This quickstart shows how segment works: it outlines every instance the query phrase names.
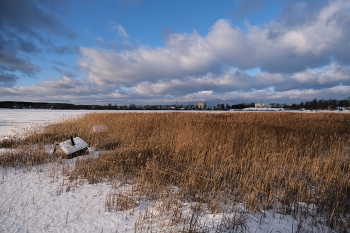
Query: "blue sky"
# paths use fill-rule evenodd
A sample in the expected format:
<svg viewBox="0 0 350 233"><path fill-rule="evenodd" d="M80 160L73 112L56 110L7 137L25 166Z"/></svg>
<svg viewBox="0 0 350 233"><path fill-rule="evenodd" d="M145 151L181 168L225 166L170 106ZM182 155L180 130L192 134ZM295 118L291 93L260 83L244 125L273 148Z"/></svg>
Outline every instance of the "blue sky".
<svg viewBox="0 0 350 233"><path fill-rule="evenodd" d="M0 2L0 100L60 102L68 102L76 104L102 104L115 103L119 105L133 103L137 105L153 104L196 103L200 100L214 103L268 102L291 103L317 99L344 99L350 97L350 0L284 0L222 0L218 1L198 0L189 1L179 0L129 0L6 0Z"/></svg>

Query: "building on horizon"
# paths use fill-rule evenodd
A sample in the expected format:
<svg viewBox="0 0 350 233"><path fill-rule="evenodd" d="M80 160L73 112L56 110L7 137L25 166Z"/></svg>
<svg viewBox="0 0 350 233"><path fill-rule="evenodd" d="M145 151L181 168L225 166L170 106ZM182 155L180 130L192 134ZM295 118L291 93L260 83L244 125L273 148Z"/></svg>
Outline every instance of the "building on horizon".
<svg viewBox="0 0 350 233"><path fill-rule="evenodd" d="M204 102L198 102L198 108L201 109L205 109L206 107L206 103Z"/></svg>
<svg viewBox="0 0 350 233"><path fill-rule="evenodd" d="M255 108L269 108L270 106L266 103L255 103Z"/></svg>

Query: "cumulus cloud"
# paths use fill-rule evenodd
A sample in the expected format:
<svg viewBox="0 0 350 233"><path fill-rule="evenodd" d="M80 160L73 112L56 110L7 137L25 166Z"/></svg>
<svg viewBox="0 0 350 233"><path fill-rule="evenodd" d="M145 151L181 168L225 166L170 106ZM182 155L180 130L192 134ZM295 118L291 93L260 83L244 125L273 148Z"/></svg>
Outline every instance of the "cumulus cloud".
<svg viewBox="0 0 350 233"><path fill-rule="evenodd" d="M296 88L291 88L283 90L267 85L275 83L278 78L281 82L295 79L295 83L304 83L303 76L307 76L309 71L297 74L292 77L280 76L276 77L276 73L271 76L264 72L264 75L250 76L243 71L235 70L229 70L223 76L208 75L198 78L190 78L182 81L176 80L163 81L155 84L144 82L137 85L131 88L120 88L116 89L98 85L79 79L75 79L64 76L57 80L43 82L36 85L21 87L6 87L0 88L0 100L12 99L17 100L24 99L34 101L42 100L55 102L60 101L88 104L103 104L112 103L127 104L131 103L144 104L156 104L193 103L199 101L206 101L213 104L218 102L221 103L258 102L274 102L287 103L310 100L314 98L323 99L335 98L338 99L344 99L348 97L350 92L350 85L322 86L322 82L328 79L321 76L313 81L319 82L322 88L315 88L311 85L307 88L302 89ZM342 69L339 70L337 65L332 65L326 73L329 75L337 75L339 80L349 80L349 73ZM250 82L253 80L256 88L251 88Z"/></svg>
<svg viewBox="0 0 350 233"><path fill-rule="evenodd" d="M255 52L254 44L249 41L246 36L240 28L233 28L228 20L218 20L212 27L205 39L212 50L215 56L220 62L220 64L224 64L233 66L237 67L241 69L247 69L256 67L258 65L255 60Z"/></svg>
<svg viewBox="0 0 350 233"><path fill-rule="evenodd" d="M227 20L219 20L212 28L208 36L203 38L195 31L190 34L170 34L166 40L166 47L163 48L159 47L155 49L144 46L138 49L118 53L108 50L93 48L81 48L80 51L83 56L79 63L84 70L91 81L103 85L117 85L132 86L137 82L146 81L155 82L162 79L181 78L194 75L202 75L211 72L219 72L223 65L230 64L247 68L255 67L255 64L247 64L249 58L252 54L250 47L244 40L242 32L238 29L233 29Z"/></svg>
<svg viewBox="0 0 350 233"><path fill-rule="evenodd" d="M13 86L18 78L18 77L12 74L8 74L0 71L0 87L8 87Z"/></svg>
<svg viewBox="0 0 350 233"><path fill-rule="evenodd" d="M201 92L193 93L183 96L180 98L175 98L179 101L188 102L194 102L203 100L213 102L225 103L256 102L265 102L272 103L270 102L291 103L298 103L301 101L309 101L315 98L320 99L347 99L350 90L350 86L336 86L331 88L319 89L310 89L302 90L296 89L285 91L276 91L272 88L268 88L259 90L253 90L245 92L243 91L234 91L225 93L217 94L209 92Z"/></svg>
<svg viewBox="0 0 350 233"><path fill-rule="evenodd" d="M71 37L71 38L75 36L73 32L67 28L57 16L56 11L57 2L34 0L30 1L26 0L13 0L9 1L0 1L0 30L9 30L9 27L14 28L19 32L27 34L35 37L41 40L42 36L37 30L49 31L57 35L61 35L67 37Z"/></svg>
<svg viewBox="0 0 350 233"><path fill-rule="evenodd" d="M279 102L318 98L348 98L350 88L350 2L346 0L322 1L311 0L302 2L293 0L289 0L284 3L281 15L266 25L260 26L250 25L248 21L245 29L236 26L226 19L219 19L209 29L207 35L200 35L195 29L190 33L167 33L162 47L150 47L143 45L136 48L127 43L130 37L122 25L112 22L107 23L108 29L116 31L125 44L106 41L100 37L96 39L104 48L90 47L80 47L78 64L89 80L72 79L73 74L54 65L54 69L64 75L61 79L42 83L28 87L11 87L17 78L3 73L0 83L4 88L0 89L0 95L7 96L23 95L34 97L36 93L42 96L57 96L61 94L66 97L70 96L76 100L86 101L95 98L95 102L106 100L128 103L139 101L145 103L195 102L201 100L242 102L255 101ZM15 53L9 53L0 43L0 71L19 70L24 73L33 74L41 69ZM54 46L50 50L60 54L76 52L76 47ZM23 51L35 52L37 48L35 43L22 43ZM267 1L256 1L252 9L246 9L247 12L264 6ZM262 71L254 75L249 75L246 70L258 67ZM244 4L252 1L241 1L240 4ZM10 41L5 36L0 39Z"/></svg>
<svg viewBox="0 0 350 233"><path fill-rule="evenodd" d="M9 1L0 1L0 31L4 38L7 38L6 45L9 43L19 45L15 49L22 49L26 52L34 51L36 46L32 41L36 41L42 44L51 45L50 37L53 35L71 39L75 38L75 33L66 26L58 15L58 9L62 2L54 1L28 0L13 0ZM30 47L28 51L28 46Z"/></svg>
<svg viewBox="0 0 350 233"><path fill-rule="evenodd" d="M39 67L25 60L20 58L12 51L6 50L8 49L2 49L4 50L0 50L0 66L3 70L12 71L18 70L28 75L38 72L40 69Z"/></svg>
<svg viewBox="0 0 350 233"><path fill-rule="evenodd" d="M121 85L129 87L140 81L147 80L157 81L159 77L166 78L175 78L186 74L179 64L176 64L176 57L169 51L162 49L153 50L153 49L147 47L143 47L134 51L127 51L120 53L116 53L112 51L92 48L81 48L80 51L84 56L79 62L80 67L85 71L90 81L102 85L108 85L116 87L116 86Z"/></svg>
<svg viewBox="0 0 350 233"><path fill-rule="evenodd" d="M3 85L4 87L0 89L0 101L9 100L7 99L22 101L24 100L29 101L64 102L79 104L99 104L103 105L109 103L120 103L120 100L123 99L123 104L134 102L136 98L140 97L141 95L129 93L123 93L120 89L120 92L105 86L99 86L81 79L76 79L64 76L60 77L62 78L50 81L46 81L30 86L12 87ZM0 73L0 82L2 77Z"/></svg>
<svg viewBox="0 0 350 233"><path fill-rule="evenodd" d="M58 72L67 77L72 78L75 76L74 73L70 72L71 71L64 70L56 66L52 66L52 69L56 70Z"/></svg>
<svg viewBox="0 0 350 233"><path fill-rule="evenodd" d="M227 72L217 75L213 74L209 74L199 77L189 77L185 79L180 80L174 79L167 81L163 80L156 83L146 82L142 82L135 85L134 90L138 93L145 94L145 95L164 94L171 93L177 95L181 95L189 93L198 92L215 91L216 93L220 92L222 93L233 90L250 90L252 87L252 83L257 79L248 75L243 71L235 70L228 70Z"/></svg>
<svg viewBox="0 0 350 233"><path fill-rule="evenodd" d="M341 66L337 63L333 63L320 70L308 69L302 72L298 72L293 74L273 74L265 72L262 72L252 76L249 75L244 71L236 69L231 69L219 74L209 74L199 77L190 77L181 80L177 79L159 81L155 83L145 81L137 84L132 88L138 93L148 95L157 95L170 93L178 95L203 91L213 91L216 93L224 93L232 91L246 91L266 89L271 87L277 91L285 91L293 89L317 89L328 88L339 85L350 86L350 66Z"/></svg>
<svg viewBox="0 0 350 233"><path fill-rule="evenodd" d="M237 27L233 27L229 21L220 19L211 28L207 35L203 37L194 31L190 34L179 34L173 33L167 36L164 47L153 48L143 47L129 51L117 53L112 51L94 48L81 48L81 52L84 56L80 61L80 65L86 72L91 81L103 85L117 85L131 86L136 85L140 82L156 83L165 79L177 79L181 80L189 76L200 76L209 73L217 73L231 66L243 70L258 67L264 72L277 74L281 76L324 66L335 60L340 63L350 65L350 48L349 44L350 22L350 1L334 1L320 10L313 20L305 21L297 27L288 27L285 23L275 21L268 25L261 27L248 25L248 31L244 31Z"/></svg>
<svg viewBox="0 0 350 233"><path fill-rule="evenodd" d="M71 39L75 39L75 33L66 26L58 15L58 9L61 3L56 1L26 0L13 0L9 1L0 1L0 70L2 73L2 80L7 79L7 84L15 85L18 78L14 78L19 72L27 76L33 76L41 71L41 67L34 63L28 57L37 55L43 51L50 51L54 53L63 54L78 52L77 48L72 48L65 46L57 46L53 43L52 36L57 36L62 38Z"/></svg>
<svg viewBox="0 0 350 233"><path fill-rule="evenodd" d="M83 96L85 97L91 95L105 93L109 93L112 91L103 87L97 86L80 79L76 79L67 77L63 75L60 79L51 81L45 81L35 85L30 86L14 87L8 87L0 89L0 96L4 97L25 96L34 98L36 97L38 98L54 96L67 95Z"/></svg>
<svg viewBox="0 0 350 233"><path fill-rule="evenodd" d="M263 28L255 26L250 27L250 31L247 37L250 42L255 45L257 55L256 60L262 70L269 72L280 73L289 73L296 72L310 68L316 68L328 64L332 58L349 65L350 57L350 46L348 46L350 31L350 27L345 25L350 25L350 16L349 12L350 6L350 2L346 1L333 1L319 11L312 20L306 21L302 24L297 24L297 26L290 26L287 22L281 21L275 21Z"/></svg>

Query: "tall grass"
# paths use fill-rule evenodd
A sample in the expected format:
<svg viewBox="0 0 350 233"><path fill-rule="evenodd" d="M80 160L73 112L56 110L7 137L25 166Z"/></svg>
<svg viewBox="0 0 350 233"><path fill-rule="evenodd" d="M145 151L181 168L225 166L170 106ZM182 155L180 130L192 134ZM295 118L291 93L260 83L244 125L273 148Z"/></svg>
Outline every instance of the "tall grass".
<svg viewBox="0 0 350 233"><path fill-rule="evenodd" d="M350 159L345 147L350 146L350 114L320 113L314 114L296 113L225 113L219 114L189 113L92 113L80 118L72 119L65 122L49 125L43 133L31 133L22 143L28 144L43 143L56 143L67 139L71 136L79 136L92 146L105 151L99 157L82 160L78 160L75 169L68 174L71 180L83 178L94 184L105 180L124 179L128 182L137 183L138 191L150 199L157 199L167 187L175 186L179 188L178 198L183 201L204 203L215 212L221 209L220 204L244 203L250 211L262 211L272 209L279 213L295 215L302 212L318 221L326 222L329 227L345 229L349 228L350 216L350 181L349 177ZM93 134L92 125L108 125L108 133ZM316 205L316 210L305 209L305 203Z"/></svg>

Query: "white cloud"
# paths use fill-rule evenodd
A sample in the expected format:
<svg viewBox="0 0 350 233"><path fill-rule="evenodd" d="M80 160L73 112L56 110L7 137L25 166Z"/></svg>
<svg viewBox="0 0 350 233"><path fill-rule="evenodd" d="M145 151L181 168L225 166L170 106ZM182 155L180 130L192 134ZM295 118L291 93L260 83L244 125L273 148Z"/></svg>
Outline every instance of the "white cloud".
<svg viewBox="0 0 350 233"><path fill-rule="evenodd" d="M84 96L92 94L104 93L107 89L100 86L93 85L92 83L88 83L82 80L78 79L71 78L63 76L60 79L52 81L45 81L35 85L29 86L12 87L4 88L0 89L0 96L6 97L15 96L25 96L42 97L49 96L70 95L78 95Z"/></svg>
<svg viewBox="0 0 350 233"><path fill-rule="evenodd" d="M243 102L247 103L252 102L269 102L290 103L304 101L309 101L315 98L322 99L344 99L348 97L350 90L350 86L337 86L335 87L322 89L320 90L311 89L303 90L293 89L295 90L282 91L278 92L270 88L260 90L244 91L235 91L224 93L203 93L201 92L193 93L183 96L178 97L175 99L179 102L196 102L204 100L211 103L239 103Z"/></svg>
<svg viewBox="0 0 350 233"><path fill-rule="evenodd" d="M184 74L179 65L172 60L176 59L171 54L164 50L155 50L145 47L146 48L141 48L135 51L128 51L121 53L114 53L116 52L101 49L87 48L81 48L81 52L85 57L80 60L79 64L86 73L90 81L102 85L108 85L116 87L120 85L132 87L136 83L145 80L155 81L159 79L159 77L178 77L180 73Z"/></svg>
<svg viewBox="0 0 350 233"><path fill-rule="evenodd" d="M244 69L254 68L256 65L254 60L255 54L254 48L252 46L249 41L240 28L232 28L229 21L220 19L212 27L206 38L208 45L212 50L215 56L220 62Z"/></svg>
<svg viewBox="0 0 350 233"><path fill-rule="evenodd" d="M146 81L151 82L156 82L160 80L172 78L180 79L186 76L201 75L211 72L218 72L223 65L232 64L246 68L252 68L256 65L247 64L253 52L250 46L244 40L244 36L240 29L233 29L230 25L228 21L220 20L212 27L207 37L202 37L195 31L190 34L172 34L166 40L166 47L159 47L155 49L143 46L138 49L117 53L112 51L94 48L81 48L81 52L84 56L79 63L81 67L85 70L90 80L101 85L122 85L131 86L138 82Z"/></svg>
<svg viewBox="0 0 350 233"><path fill-rule="evenodd" d="M187 102L204 100L254 101L266 100L277 101L282 98L286 102L297 99L330 98L348 98L350 82L350 2L345 0L328 1L330 2L322 8L318 8L307 17L302 14L292 17L295 12L309 12L305 4L297 4L286 13L286 17L281 16L274 21L264 26L254 26L247 24L246 30L235 26L228 20L220 19L210 28L207 35L201 35L195 30L191 33L174 33L167 36L163 47L152 48L142 45L136 49L129 45L128 50L119 49L122 46L116 46L118 52L105 49L80 47L81 57L78 63L89 81L65 78L54 81L44 82L36 86L7 88L0 89L0 96L26 95L34 96L36 92L40 96L58 96L60 92L67 96L75 95L84 102L92 96L98 100L104 100L108 102L112 100L128 102L153 103L171 102L175 100ZM107 22L108 29L117 31L120 38L126 40L130 39L123 26L112 22ZM260 68L261 72L249 76L244 70ZM100 43L105 43L103 39L98 37Z"/></svg>
<svg viewBox="0 0 350 233"><path fill-rule="evenodd" d="M129 35L128 34L125 30L122 25L118 24L115 23L110 21L110 22L107 23L108 28L111 30L117 30L118 34L121 38L127 40L125 39L129 39Z"/></svg>
<svg viewBox="0 0 350 233"><path fill-rule="evenodd" d="M96 40L100 42L105 42L103 38L100 37L96 37Z"/></svg>
<svg viewBox="0 0 350 233"><path fill-rule="evenodd" d="M300 71L307 68L313 68L322 66L326 64L330 61L330 57L332 56L339 60L345 61L349 64L350 60L349 49L345 46L348 40L350 31L349 25L350 21L350 16L349 12L350 6L350 1L332 1L327 6L320 10L319 14L315 15L313 19L297 26L289 26L283 22L275 21L263 28L255 26L251 26L247 39L256 47L257 61L262 70L270 72L286 72L290 73Z"/></svg>
<svg viewBox="0 0 350 233"><path fill-rule="evenodd" d="M101 85L108 85L116 87L122 85L130 87L139 86L141 82L154 83L161 89L164 87L160 84L165 80L174 79L180 83L188 77L199 77L211 73L219 73L231 66L244 70L257 67L266 73L275 73L276 75L273 81L277 81L274 86L282 85L286 88L284 75L301 72L305 70L319 67L329 64L331 57L342 62L349 60L348 65L350 64L350 51L347 36L350 32L350 28L346 26L350 21L349 11L345 14L343 9L350 9L350 2L344 1L334 1L315 14L314 19L298 26L289 27L283 23L275 21L263 27L253 26L248 26L248 32L243 32L239 27L233 28L229 21L220 19L211 28L207 35L203 37L194 31L190 34L171 34L166 39L164 47L151 48L143 46L137 49L117 53L112 51L94 48L81 48L81 52L84 56L79 63L86 73L91 81ZM299 81L303 78L299 75L288 81ZM118 28L115 23L109 22L114 28ZM319 78L317 84L322 83ZM323 83L330 83L330 81L323 81ZM172 81L175 86L178 82ZM260 77L266 77L262 73Z"/></svg>
<svg viewBox="0 0 350 233"><path fill-rule="evenodd" d="M274 74L263 72L257 74L252 77L243 71L235 69L230 69L218 74L209 74L198 77L188 77L184 79L178 79L162 80L154 83L146 81L135 84L133 90L142 95L159 95L169 93L177 95L181 95L189 93L212 90L218 93L223 93L231 91L244 91L259 90L271 87L278 91L284 91L294 89L307 89L311 88L315 89L328 88L339 85L350 85L350 66L342 66L336 63L332 63L321 70L308 69L302 72L298 72L293 74Z"/></svg>
<svg viewBox="0 0 350 233"><path fill-rule="evenodd" d="M217 82L216 85L208 85L205 90L191 89L186 92L174 92L166 93L167 88L170 88L172 82L167 83L165 82L161 84L164 88L162 93L156 93L143 91L157 87L145 83L135 88L114 90L106 87L101 87L85 81L66 77L63 77L57 80L43 82L36 85L23 87L9 87L0 89L0 101L9 99L16 100L23 100L23 97L28 101L70 102L84 104L101 104L114 103L123 104L136 103L137 105L152 104L172 104L177 101L179 104L184 103L194 103L200 101L206 101L213 104L219 102L219 103L260 102L274 102L287 103L311 100L315 98L322 99L344 99L349 97L350 89L350 85L336 86L322 88L318 89L312 88L283 90L279 91L270 87L255 89L244 90L234 89L234 85L231 85L232 89L228 88L224 91L220 88L225 82ZM179 83L178 89L186 87L191 83L200 82L195 79L187 82ZM206 77L209 83L215 79Z"/></svg>

